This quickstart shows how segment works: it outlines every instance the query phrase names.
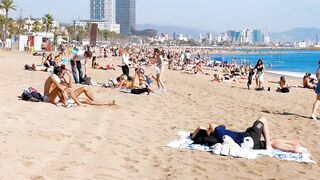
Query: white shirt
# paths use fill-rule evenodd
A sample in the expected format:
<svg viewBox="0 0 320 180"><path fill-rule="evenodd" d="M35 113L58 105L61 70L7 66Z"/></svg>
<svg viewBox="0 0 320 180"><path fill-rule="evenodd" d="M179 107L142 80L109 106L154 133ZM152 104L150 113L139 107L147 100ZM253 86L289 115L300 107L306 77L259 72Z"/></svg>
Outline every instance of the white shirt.
<svg viewBox="0 0 320 180"><path fill-rule="evenodd" d="M124 53L122 56L122 66L129 65L130 63L129 59L129 57L130 59L129 54Z"/></svg>

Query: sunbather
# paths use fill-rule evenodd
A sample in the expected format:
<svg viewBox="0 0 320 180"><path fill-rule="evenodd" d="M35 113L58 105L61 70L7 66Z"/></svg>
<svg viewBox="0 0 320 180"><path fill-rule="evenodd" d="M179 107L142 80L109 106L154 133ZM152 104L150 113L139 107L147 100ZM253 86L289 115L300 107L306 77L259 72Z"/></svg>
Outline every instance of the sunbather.
<svg viewBox="0 0 320 180"><path fill-rule="evenodd" d="M289 88L288 84L287 84L284 76L282 76L280 77L279 86L280 86L277 90L277 92L288 93L289 92Z"/></svg>
<svg viewBox="0 0 320 180"><path fill-rule="evenodd" d="M239 132L227 130L223 125L218 126L214 124L210 124L208 128L198 127L192 134L192 139L198 142L197 138L203 138L203 134L202 137L199 137L198 133L206 131L207 134L204 134L204 136L210 136L216 138L217 142L223 143L222 137L226 135L230 136L238 145L242 144L245 137L250 137L253 139L254 145L253 149L268 149L266 150L278 149L286 152L301 153L303 152L301 146L298 142L279 139L271 140L270 137L268 123L266 118L262 117L254 122L253 126L248 128L245 132ZM264 137L264 141L260 141L261 135Z"/></svg>
<svg viewBox="0 0 320 180"><path fill-rule="evenodd" d="M311 78L312 80L311 75L310 73L306 73L306 74L303 79L303 87L306 88L311 89L315 89L316 88L315 84L311 83Z"/></svg>
<svg viewBox="0 0 320 180"><path fill-rule="evenodd" d="M199 71L201 74L206 74L204 72L204 68L202 62L198 62L194 68L194 73L197 74L198 74Z"/></svg>
<svg viewBox="0 0 320 180"><path fill-rule="evenodd" d="M64 66L60 67L58 67L54 68L54 74L48 77L48 78L45 83L44 90L44 101L46 102L50 102L55 104L60 101L66 106L68 105L67 100L71 98L72 98L79 107L83 104L81 103L92 105L104 106L107 105L114 105L115 101L113 100L112 102L108 103L100 102L96 101L92 94L87 88L83 87L78 88L74 90L72 88L72 77L71 73L65 70ZM85 94L86 98L84 99L80 99L78 98L81 94ZM65 75L69 77L66 79Z"/></svg>

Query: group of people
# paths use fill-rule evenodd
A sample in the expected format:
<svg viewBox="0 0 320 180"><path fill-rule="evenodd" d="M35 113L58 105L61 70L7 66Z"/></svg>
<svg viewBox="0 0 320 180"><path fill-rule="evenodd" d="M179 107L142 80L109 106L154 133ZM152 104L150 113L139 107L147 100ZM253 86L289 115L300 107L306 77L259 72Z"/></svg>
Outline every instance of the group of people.
<svg viewBox="0 0 320 180"><path fill-rule="evenodd" d="M81 106L84 104L103 106L108 105L114 105L115 103L115 99L110 102L104 103L106 102L100 102L95 99L93 95L88 89L84 87L80 87L75 89L73 86L73 78L71 72L70 72L66 69L64 65L61 66L58 66L54 67L53 74L48 77L45 82L44 87L44 93L43 98L44 102L48 102L54 104L61 103L66 107L70 107L74 102L77 106ZM82 99L78 97L82 94L83 94L87 97L83 99Z"/></svg>
<svg viewBox="0 0 320 180"><path fill-rule="evenodd" d="M157 92L161 91L165 93L167 92L164 84L162 78L164 70L164 59L162 55L160 50L156 48L153 51L153 58L156 62L155 67L155 76L149 76L144 74L145 72L142 66L138 67L135 68L135 73L133 77L130 76L130 67L132 63L130 60L129 48L125 48L121 58L122 60L121 67L122 71L121 80L119 87L121 88L124 87L130 89L131 89L131 93L136 94L140 94L144 92L154 92L151 86L152 79L156 80L157 86Z"/></svg>

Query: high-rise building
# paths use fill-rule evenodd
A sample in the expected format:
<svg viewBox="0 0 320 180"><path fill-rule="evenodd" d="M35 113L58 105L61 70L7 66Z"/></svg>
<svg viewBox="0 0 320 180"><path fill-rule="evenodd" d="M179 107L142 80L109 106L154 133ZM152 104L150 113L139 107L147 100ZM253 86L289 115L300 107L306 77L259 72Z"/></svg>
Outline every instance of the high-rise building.
<svg viewBox="0 0 320 180"><path fill-rule="evenodd" d="M112 31L118 33L120 33L120 25L115 23L115 1L117 0L90 0L90 20L83 20L79 19L74 21L74 25L76 26L80 26L84 27L88 25L89 24L98 24L98 28L101 30L105 30Z"/></svg>
<svg viewBox="0 0 320 180"><path fill-rule="evenodd" d="M115 23L115 0L90 0L90 19L93 20L104 20L110 23Z"/></svg>
<svg viewBox="0 0 320 180"><path fill-rule="evenodd" d="M252 43L255 44L259 44L263 43L263 38L261 30L256 29L252 31Z"/></svg>
<svg viewBox="0 0 320 180"><path fill-rule="evenodd" d="M125 35L129 35L132 34L132 30L134 30L136 25L136 4L135 0L116 0L116 23L119 24L120 24L120 33Z"/></svg>
<svg viewBox="0 0 320 180"><path fill-rule="evenodd" d="M93 20L104 20L105 18L105 0L90 0L90 19Z"/></svg>

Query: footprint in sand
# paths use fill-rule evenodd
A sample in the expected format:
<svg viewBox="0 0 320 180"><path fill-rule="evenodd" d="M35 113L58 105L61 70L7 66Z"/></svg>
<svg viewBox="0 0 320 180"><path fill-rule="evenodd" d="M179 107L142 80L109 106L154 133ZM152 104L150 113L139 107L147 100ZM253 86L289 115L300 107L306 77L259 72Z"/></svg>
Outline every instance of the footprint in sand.
<svg viewBox="0 0 320 180"><path fill-rule="evenodd" d="M36 175L32 176L29 178L32 180L42 180L46 179L42 176Z"/></svg>

